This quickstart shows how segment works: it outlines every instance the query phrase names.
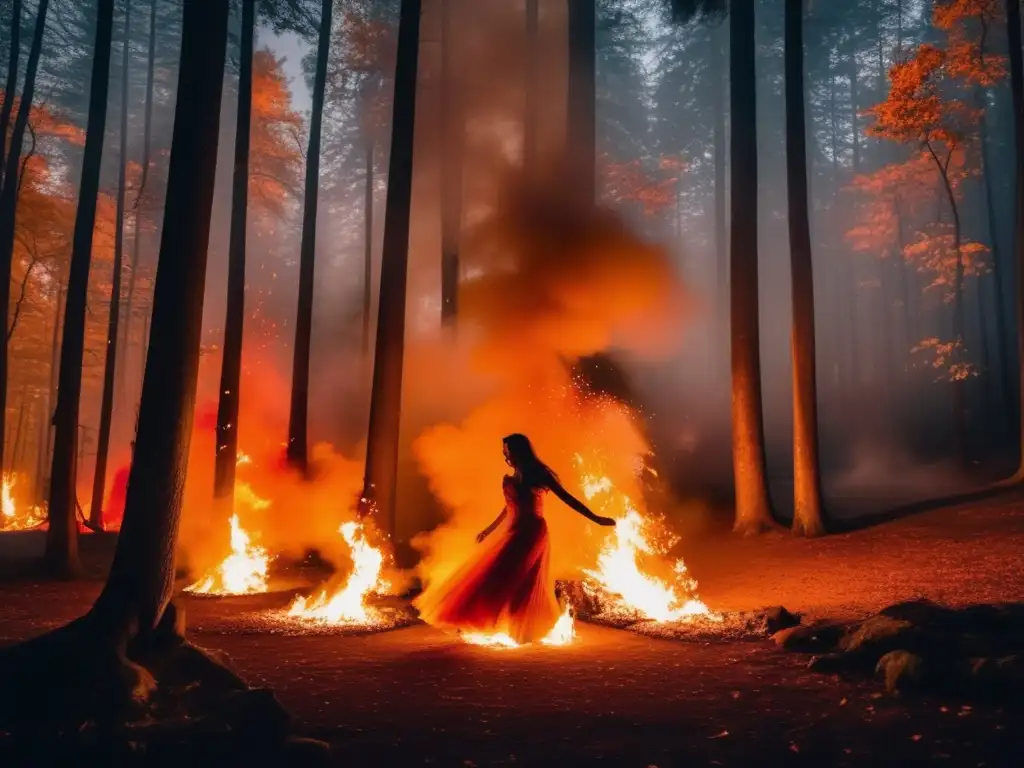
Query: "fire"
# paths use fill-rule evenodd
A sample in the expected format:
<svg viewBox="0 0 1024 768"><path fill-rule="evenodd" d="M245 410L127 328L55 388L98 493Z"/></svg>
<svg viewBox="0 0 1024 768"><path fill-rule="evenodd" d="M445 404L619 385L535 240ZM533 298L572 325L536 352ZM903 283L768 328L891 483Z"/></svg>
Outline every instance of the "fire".
<svg viewBox="0 0 1024 768"><path fill-rule="evenodd" d="M555 646L562 646L570 644L576 637L574 620L569 605L564 611L550 632L540 641L542 645ZM462 633L461 639L470 644L492 647L509 648L517 648L521 645L506 633L487 634L483 633Z"/></svg>
<svg viewBox="0 0 1024 768"><path fill-rule="evenodd" d="M377 625L383 621L379 613L365 603L369 595L384 591L390 586L381 576L384 560L383 551L371 545L361 523L347 522L340 527L339 531L349 547L354 568L343 587L331 595L325 588L314 598L297 597L287 611L289 616L330 624L352 624Z"/></svg>
<svg viewBox="0 0 1024 768"><path fill-rule="evenodd" d="M577 463L581 471L581 486L587 502L599 504L599 513L616 519L616 527L601 549L596 569L585 569L585 588L602 593L612 604L611 613L639 614L646 618L661 622L676 621L699 616L712 620L721 619L696 597L697 582L688 575L684 562L680 559L674 564L675 583L671 584L643 572L639 559L640 555L663 554L673 542L657 546L649 537L650 525L627 494L619 491L608 477L587 471L582 456L576 455Z"/></svg>
<svg viewBox="0 0 1024 768"><path fill-rule="evenodd" d="M230 519L232 553L218 567L190 586L184 591L198 594L233 595L260 593L267 591L267 569L270 558L266 550L262 547L252 544L250 537L241 526L237 514L233 514Z"/></svg>
<svg viewBox="0 0 1024 768"><path fill-rule="evenodd" d="M44 509L36 505L27 505L19 504L15 498L13 490L17 483L18 477L14 472L4 472L0 484L0 530L7 531L27 530L38 527L45 522L46 514Z"/></svg>

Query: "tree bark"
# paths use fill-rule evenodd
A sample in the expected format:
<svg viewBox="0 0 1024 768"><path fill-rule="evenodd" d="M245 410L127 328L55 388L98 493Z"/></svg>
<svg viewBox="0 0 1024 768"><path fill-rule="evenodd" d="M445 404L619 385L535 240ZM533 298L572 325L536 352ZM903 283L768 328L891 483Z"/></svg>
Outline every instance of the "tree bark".
<svg viewBox="0 0 1024 768"><path fill-rule="evenodd" d="M374 154L375 150L372 132L367 129L364 186L364 253L362 295L362 352L364 360L368 358L370 350L370 333L372 301L373 236L374 232Z"/></svg>
<svg viewBox="0 0 1024 768"><path fill-rule="evenodd" d="M323 0L322 4L313 92L309 142L306 159L304 205L301 240L297 316L294 347L287 456L289 463L304 474L308 471L308 422L309 376L314 288L314 274L322 124L333 5L332 0Z"/></svg>
<svg viewBox="0 0 1024 768"><path fill-rule="evenodd" d="M8 67L3 104L0 108L0 189L2 189L7 137L14 101L16 94L18 69L20 54L20 37L22 0L12 0L11 13L12 13Z"/></svg>
<svg viewBox="0 0 1024 768"><path fill-rule="evenodd" d="M151 151L153 99L154 93L156 37L156 8L157 0L151 0L149 37L147 53L147 75L144 114L143 149L139 187L133 206L133 237L131 261L125 308L125 321L122 325L122 339L119 347L127 352L131 337L131 329L134 319L134 302L141 249L141 206L148 178ZM119 369L118 393L121 400L125 401L127 392L125 384L128 368L126 364L122 364ZM140 341L140 350L144 343Z"/></svg>
<svg viewBox="0 0 1024 768"><path fill-rule="evenodd" d="M131 0L125 0L124 21L124 37L122 47L122 74L120 140L118 163L118 187L116 205L116 224L111 296L108 320L107 345L104 370L94 478L89 518L89 525L95 530L103 530L103 507L114 400L114 390L118 345L123 253L126 182L128 114L129 52Z"/></svg>
<svg viewBox="0 0 1024 768"><path fill-rule="evenodd" d="M414 136L421 8L421 0L402 0L399 25L390 157L377 326L364 484L362 497L364 510L374 510L393 539L397 541L396 491L402 388Z"/></svg>
<svg viewBox="0 0 1024 768"><path fill-rule="evenodd" d="M151 328L153 354L149 356L143 388L138 432L127 493L125 511L114 559L105 587L93 608L92 615L115 634L124 634L136 630L143 636L158 625L173 589L175 551L187 468L198 374L207 255L214 187L227 30L228 0L185 3L178 92L158 268L155 286Z"/></svg>
<svg viewBox="0 0 1024 768"><path fill-rule="evenodd" d="M730 4L731 135L731 219L730 286L733 456L736 503L735 531L753 535L771 526L773 522L768 490L762 406L759 336L757 125L756 119L755 28L755 4L738 0Z"/></svg>
<svg viewBox="0 0 1024 768"><path fill-rule="evenodd" d="M442 146L441 169L441 238L442 242L441 275L441 325L448 327L454 326L457 320L462 202L462 135L464 127L453 65L453 49L456 37L452 34L452 0L442 0L441 43L442 54L441 73L441 136Z"/></svg>
<svg viewBox="0 0 1024 768"><path fill-rule="evenodd" d="M51 469L45 561L51 575L69 577L78 570L76 502L76 439L79 417L88 287L107 112L114 0L99 0L86 137L68 280L55 416L54 448Z"/></svg>
<svg viewBox="0 0 1024 768"><path fill-rule="evenodd" d="M568 13L568 41L569 51L568 74L568 119L566 141L567 157L573 186L577 191L580 200L590 205L596 200L596 0L566 0Z"/></svg>
<svg viewBox="0 0 1024 768"><path fill-rule="evenodd" d="M242 0L241 43L230 230L226 314L219 397L215 462L214 496L232 509L237 457L241 367L244 325L247 219L253 66L253 48L255 29L255 0Z"/></svg>
<svg viewBox="0 0 1024 768"><path fill-rule="evenodd" d="M535 172L537 159L538 109L538 66L537 58L539 50L538 40L539 30L539 0L525 0L526 65L524 91L523 138L523 167L526 174L530 175Z"/></svg>
<svg viewBox="0 0 1024 768"><path fill-rule="evenodd" d="M785 0L785 64L788 210L792 289L792 338L794 433L794 505L793 532L805 536L817 536L826 532L823 522L817 404L814 282L808 204L804 91L803 20L803 0Z"/></svg>
<svg viewBox="0 0 1024 768"><path fill-rule="evenodd" d="M12 273L20 159L34 93L49 0L40 0L34 32L26 67L25 81L13 129L10 148L5 159L4 182L0 195L0 317L8 318L10 306L10 282ZM6 434L6 413L8 370L8 343L5 335L0 351L0 435ZM3 445L0 443L0 466L3 466Z"/></svg>

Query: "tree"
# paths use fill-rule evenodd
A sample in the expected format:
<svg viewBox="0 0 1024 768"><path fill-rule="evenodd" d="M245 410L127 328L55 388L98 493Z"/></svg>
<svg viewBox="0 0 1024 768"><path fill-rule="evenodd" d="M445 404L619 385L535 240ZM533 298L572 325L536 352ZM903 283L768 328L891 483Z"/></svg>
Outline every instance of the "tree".
<svg viewBox="0 0 1024 768"><path fill-rule="evenodd" d="M0 317L7 318L10 310L10 283L13 261L21 153L32 104L49 0L40 0L37 12L36 24L26 65L25 81L11 138L10 149L6 155L2 187L0 191ZM0 351L0 436L6 435L6 414L8 370L8 346L5 338ZM4 466L2 440L0 440L0 467Z"/></svg>
<svg viewBox="0 0 1024 768"><path fill-rule="evenodd" d="M1016 268L1016 309L1018 352L1019 380L1024 383L1024 58L1022 52L1020 0L1005 0L1006 20L1008 34L1009 64L1014 120L1014 144L1016 152L1016 183L1014 261ZM1020 402L1018 412L1020 416L1020 463L1014 478L1017 482L1024 482L1024 384L1020 388Z"/></svg>
<svg viewBox="0 0 1024 768"><path fill-rule="evenodd" d="M792 292L792 338L794 430L794 504L793 531L805 537L824 534L818 430L813 269L808 202L804 91L803 0L785 0L785 26L787 171Z"/></svg>
<svg viewBox="0 0 1024 768"><path fill-rule="evenodd" d="M86 323L86 307L106 121L114 5L113 0L98 0L96 33L89 112L67 290L54 425L55 429L48 509L48 523L45 559L50 574L67 577L78 571L76 475L77 441Z"/></svg>
<svg viewBox="0 0 1024 768"><path fill-rule="evenodd" d="M234 158L226 314L220 381L215 464L214 496L226 501L229 508L233 498L236 462L245 300L246 240L248 202L250 131L252 108L253 44L255 29L255 0L243 0L240 65Z"/></svg>
<svg viewBox="0 0 1024 768"><path fill-rule="evenodd" d="M441 324L450 327L456 322L458 310L459 255L462 211L463 154L462 139L464 125L456 75L453 67L455 40L452 30L452 0L442 0L441 41L441 128L442 156L440 168L441 206Z"/></svg>
<svg viewBox="0 0 1024 768"><path fill-rule="evenodd" d="M308 418L309 376L314 284L314 272L321 141L324 102L333 5L332 0L322 1L309 138L306 160L305 192L300 250L300 268L297 313L293 360L287 455L289 463L304 473L308 472Z"/></svg>
<svg viewBox="0 0 1024 768"><path fill-rule="evenodd" d="M399 27L389 168L377 327L364 482L362 497L364 510L374 508L394 540L397 536L396 495L403 368L408 258L413 168L413 146L415 122L421 0L402 0Z"/></svg>
<svg viewBox="0 0 1024 768"><path fill-rule="evenodd" d="M106 485L106 473L113 411L116 364L118 347L124 230L127 158L130 20L131 16L131 0L125 0L122 51L122 73L120 143L118 162L118 183L116 207L116 228L105 362L92 496L89 514L89 525L95 530L103 530L103 504Z"/></svg>
<svg viewBox="0 0 1024 768"><path fill-rule="evenodd" d="M9 123L16 92L18 68L20 53L20 37L22 0L13 0L11 8L11 24L9 58L7 75L4 93L4 102L0 110L0 185L2 185L5 153Z"/></svg>
<svg viewBox="0 0 1024 768"><path fill-rule="evenodd" d="M172 142L166 209L153 314L153 353L147 364L135 460L132 465L125 516L108 579L94 606L85 616L53 632L5 650L0 661L10 694L1 701L4 722L32 720L36 734L72 723L71 734L90 721L123 717L131 695L136 705L149 699L158 685L165 695L188 666L201 662L205 672L216 665L182 640L180 615L168 609L174 577L174 561L196 390L206 263L212 205L227 28L228 0L185 3L179 96ZM54 699L38 681L72 681L68 695ZM220 679L235 677L219 666ZM44 749L44 742L36 740L32 749ZM50 715L44 723L39 712Z"/></svg>
<svg viewBox="0 0 1024 768"><path fill-rule="evenodd" d="M595 0L568 0L568 44L569 48L568 95L568 119L566 141L568 167L581 200L590 203L596 201L596 4Z"/></svg>

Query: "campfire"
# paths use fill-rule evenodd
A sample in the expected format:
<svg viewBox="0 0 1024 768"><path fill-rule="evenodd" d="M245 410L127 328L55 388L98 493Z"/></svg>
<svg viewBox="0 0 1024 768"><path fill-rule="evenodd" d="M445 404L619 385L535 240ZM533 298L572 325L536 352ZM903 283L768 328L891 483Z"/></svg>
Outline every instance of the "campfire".
<svg viewBox="0 0 1024 768"><path fill-rule="evenodd" d="M608 477L600 473L578 453L576 459L584 496L596 513L616 519L616 528L608 536L599 554L596 568L584 570L583 589L600 607L603 618L633 617L663 622L684 621L698 617L713 621L721 620L697 596L697 582L689 576L683 559L677 560L672 568L673 578L670 583L644 572L643 561L645 557L664 556L677 541L659 531L655 521L643 515L628 495L615 487Z"/></svg>
<svg viewBox="0 0 1024 768"><path fill-rule="evenodd" d="M353 566L352 571L343 585L332 592L325 588L315 597L297 597L287 611L287 616L322 624L379 626L386 623L384 617L375 609L367 605L367 597L386 591L390 585L382 577L384 554L381 549L373 546L368 539L363 524L356 522L346 522L338 529L349 548Z"/></svg>
<svg viewBox="0 0 1024 768"><path fill-rule="evenodd" d="M18 482L18 474L11 472L3 472L2 477L2 486L0 490L2 497L0 509L0 531L11 531L28 530L38 527L46 521L46 510L39 506L20 503L14 496L14 489Z"/></svg>
<svg viewBox="0 0 1024 768"><path fill-rule="evenodd" d="M263 547L252 544L249 534L242 528L237 514L233 514L229 520L231 532L230 538L232 553L218 566L205 574L202 578L185 589L188 593L224 596L262 593L267 591L267 568L271 558Z"/></svg>

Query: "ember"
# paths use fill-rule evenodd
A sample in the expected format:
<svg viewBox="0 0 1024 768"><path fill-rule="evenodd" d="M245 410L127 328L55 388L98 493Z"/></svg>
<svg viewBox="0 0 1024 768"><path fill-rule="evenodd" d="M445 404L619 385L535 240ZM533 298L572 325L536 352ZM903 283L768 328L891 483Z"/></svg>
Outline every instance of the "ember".
<svg viewBox="0 0 1024 768"><path fill-rule="evenodd" d="M288 616L329 624L346 624L379 625L384 621L378 612L366 604L366 597L387 590L390 586L381 576L384 560L384 553L369 542L362 524L355 522L347 522L340 527L339 531L350 549L353 569L342 588L331 594L324 588L316 598L297 597L287 611Z"/></svg>

